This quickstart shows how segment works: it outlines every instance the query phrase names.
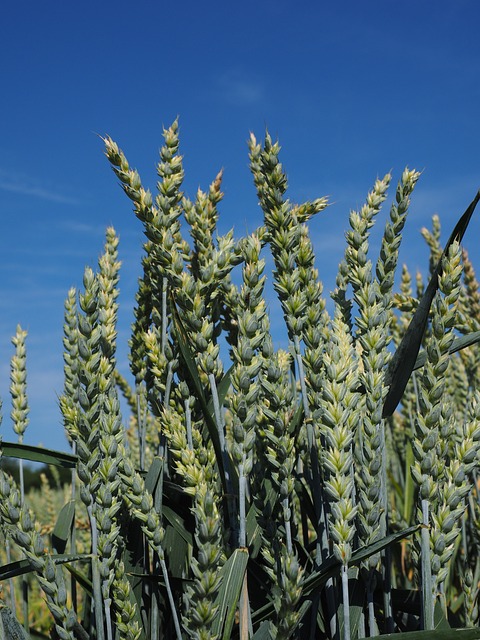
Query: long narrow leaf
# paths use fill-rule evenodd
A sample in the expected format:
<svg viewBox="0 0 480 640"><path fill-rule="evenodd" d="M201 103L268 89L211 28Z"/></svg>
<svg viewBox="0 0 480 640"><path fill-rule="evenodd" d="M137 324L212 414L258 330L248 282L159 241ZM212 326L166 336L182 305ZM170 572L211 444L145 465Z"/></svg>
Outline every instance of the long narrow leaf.
<svg viewBox="0 0 480 640"><path fill-rule="evenodd" d="M222 577L222 581L215 604L219 607L218 612L212 625L212 636L221 635L224 640L230 639L244 578L249 556L247 549L239 548L234 551L221 570Z"/></svg>
<svg viewBox="0 0 480 640"><path fill-rule="evenodd" d="M62 507L52 534L52 545L56 552L61 554L65 552L66 546L71 534L75 513L75 500L71 500Z"/></svg>
<svg viewBox="0 0 480 640"><path fill-rule="evenodd" d="M430 631L419 631L402 633L402 640L480 640L480 629L471 629L438 629ZM399 635L394 633L377 636L378 639L382 638L385 640L398 640ZM358 640L365 640L363 637Z"/></svg>
<svg viewBox="0 0 480 640"><path fill-rule="evenodd" d="M2 627L1 640L5 639L6 640L30 640L30 639L25 630L9 607L2 604L0 611Z"/></svg>
<svg viewBox="0 0 480 640"><path fill-rule="evenodd" d="M262 529L258 520L258 509L253 501L248 511L246 521L247 542L252 558L256 558L262 546ZM263 482L264 483L265 497L265 508L272 508L275 503L277 496L270 479L266 477Z"/></svg>
<svg viewBox="0 0 480 640"><path fill-rule="evenodd" d="M161 475L163 471L164 464L164 460L159 457L155 457L152 462L145 477L145 487L150 494L153 495L159 482Z"/></svg>
<svg viewBox="0 0 480 640"><path fill-rule="evenodd" d="M441 257L432 275L431 279L406 331L404 336L391 361L385 379L385 384L390 387L385 399L382 416L387 417L392 415L400 401L415 364L427 323L430 309L433 299L438 288L439 277L442 271L442 261L452 243L456 240L461 242L480 197L480 190L455 227L445 247Z"/></svg>
<svg viewBox="0 0 480 640"><path fill-rule="evenodd" d="M361 618L363 614L365 601L365 588L363 580L358 577L359 572L357 567L351 567L348 572L349 576L349 605L350 627L350 637L355 639L358 635L358 630ZM342 602L339 607L339 611L338 615L339 623L340 638L344 638L344 629L345 623L344 618L345 612L344 603Z"/></svg>
<svg viewBox="0 0 480 640"><path fill-rule="evenodd" d="M407 439L406 447L405 466L405 483L404 490L403 513L403 517L406 523L410 523L413 511L415 487L413 478L410 469L414 462L414 458L413 449L410 440Z"/></svg>
<svg viewBox="0 0 480 640"><path fill-rule="evenodd" d="M370 545L365 546L353 552L348 565L354 566L381 551L391 545L401 540L410 536L420 528L420 525L415 525L399 532L390 535L377 541ZM311 575L305 580L304 587L304 594L307 595L325 583L329 578L335 576L339 571L342 563L331 556L322 566L319 571Z"/></svg>
<svg viewBox="0 0 480 640"><path fill-rule="evenodd" d="M75 579L78 584L82 587L89 596L93 596L93 588L92 581L82 572L78 570L75 566L65 562L65 567L69 572Z"/></svg>
<svg viewBox="0 0 480 640"><path fill-rule="evenodd" d="M21 559L23 560L13 562L0 567L0 581L6 580L10 578L30 573L34 571L28 559ZM55 564L62 564L80 561L90 561L92 556L89 554L52 554L52 559Z"/></svg>
<svg viewBox="0 0 480 640"><path fill-rule="evenodd" d="M173 510L165 505L164 505L162 510L162 514L165 519L172 527L175 531L188 545L193 546L193 533L188 530L183 519Z"/></svg>
<svg viewBox="0 0 480 640"><path fill-rule="evenodd" d="M338 575L343 564L332 555L321 565L320 569L307 577L304 582L303 589L303 596L308 597L322 588L329 579ZM354 566L371 556L381 551L387 547L405 538L410 536L420 528L420 525L416 525L390 535L377 541L372 544L361 548L353 552L349 565ZM273 613L274 609L272 603L268 603L256 611L252 616L253 621L257 623L268 618Z"/></svg>
<svg viewBox="0 0 480 640"><path fill-rule="evenodd" d="M225 493L229 492L225 479L225 471L222 452L220 442L214 417L213 408L209 408L209 405L206 399L204 389L199 376L193 355L189 346L188 337L180 317L174 300L172 295L172 320L181 356L190 376L190 382L194 386L196 397L200 403L202 411L215 452L222 483ZM238 475L234 465L230 465L229 473L235 488L238 487Z"/></svg>
<svg viewBox="0 0 480 640"><path fill-rule="evenodd" d="M457 352L476 343L480 342L480 331L476 331L464 336L455 339L452 344L449 350L449 353L452 354ZM413 370L416 370L420 368L425 365L426 359L426 352L422 351L418 356L414 365Z"/></svg>
<svg viewBox="0 0 480 640"><path fill-rule="evenodd" d="M252 638L252 640L275 640L270 632L270 625L268 621L266 621L261 624L259 628L255 633Z"/></svg>
<svg viewBox="0 0 480 640"><path fill-rule="evenodd" d="M29 632L29 636L30 640L49 640L49 636L44 635L39 632L34 630L30 630Z"/></svg>
<svg viewBox="0 0 480 640"><path fill-rule="evenodd" d="M231 376L236 365L232 365L229 369L224 375L218 384L217 390L219 402L221 406L222 406L226 396L231 386ZM208 410L210 415L214 415L213 400L214 399L210 398L207 405Z"/></svg>
<svg viewBox="0 0 480 640"><path fill-rule="evenodd" d="M65 468L75 468L77 461L77 456L66 453L25 444L6 442L2 441L1 446L3 457L10 457L18 459L28 460L45 464L59 466Z"/></svg>
<svg viewBox="0 0 480 640"><path fill-rule="evenodd" d="M135 606L134 618L141 632L138 640L145 640L146 636L141 614L143 583L142 579L135 576L134 573L135 569L142 570L144 557L144 538L137 520L130 523L126 538L126 546L122 554L122 558L126 576L130 584L130 588L128 594L130 604Z"/></svg>

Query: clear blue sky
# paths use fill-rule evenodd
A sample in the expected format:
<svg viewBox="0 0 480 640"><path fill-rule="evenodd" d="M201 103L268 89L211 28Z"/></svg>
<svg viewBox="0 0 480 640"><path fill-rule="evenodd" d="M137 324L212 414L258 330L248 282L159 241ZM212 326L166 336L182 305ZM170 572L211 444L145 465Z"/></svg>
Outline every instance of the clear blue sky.
<svg viewBox="0 0 480 640"><path fill-rule="evenodd" d="M122 266L119 347L122 371L127 374L126 349L143 232L104 157L99 134L111 134L152 189L162 129L179 114L186 173L185 191L193 197L198 185L206 188L221 167L225 168L221 232L234 225L237 236L261 222L248 167L246 139L251 130L261 139L266 126L282 145L282 158L289 177L291 200L300 201L328 194L336 204L311 223L319 270L327 288L332 289L350 209L360 207L375 178L393 169L395 185L405 165L424 171L413 200L402 256L412 270L426 268L426 254L418 233L436 211L440 214L446 234L480 187L479 157L480 129L480 5L477 0L377 0L217 2L121 0L71 2L20 0L3 5L0 27L1 98L0 103L0 393L3 400L3 439L12 440L8 386L11 341L17 322L27 329L31 418L25 441L61 449L66 447L57 399L62 390L62 346L63 301L70 286L79 286L86 263L94 266L102 247L105 227L112 223L119 234ZM478 242L480 223L475 219L465 241L479 272Z"/></svg>

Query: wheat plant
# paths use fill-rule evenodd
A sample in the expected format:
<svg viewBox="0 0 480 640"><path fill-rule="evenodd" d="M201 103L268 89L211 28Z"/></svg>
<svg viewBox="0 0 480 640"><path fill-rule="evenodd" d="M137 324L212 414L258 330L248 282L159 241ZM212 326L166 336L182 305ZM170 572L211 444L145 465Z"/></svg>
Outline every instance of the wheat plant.
<svg viewBox="0 0 480 640"><path fill-rule="evenodd" d="M460 243L480 196L476 196L442 249L439 218L423 233L430 251L429 280L413 276L404 265L394 294L401 239L419 172L406 168L397 184L377 256L369 238L381 218L393 176L377 179L360 210L350 212L344 257L339 264L335 290L328 300L318 273L311 231L320 212L328 225L328 198L292 203L278 145L267 133L262 144L252 134L248 142L250 165L265 223L243 238L216 232L222 201L222 171L192 199L183 193L184 163L179 151L178 121L165 130L154 197L113 139L104 137L105 153L146 235L129 345L130 378L120 375L116 352L121 245L113 228L109 228L97 269L85 268L82 291L69 290L65 305L64 346L65 384L59 403L72 452L63 453L26 446L22 440L27 421L25 332L18 327L11 369L12 416L19 443L2 442L1 455L71 469L69 486L55 489L44 477L39 493L25 491L5 468L0 471L0 529L5 541L0 637L118 640L166 639L300 639L346 640L408 632L408 638L480 638L478 622L480 522L479 477L480 450L479 329L480 295L473 265ZM273 283L286 326L289 346L280 348L272 331L265 289L267 251L273 258Z"/></svg>

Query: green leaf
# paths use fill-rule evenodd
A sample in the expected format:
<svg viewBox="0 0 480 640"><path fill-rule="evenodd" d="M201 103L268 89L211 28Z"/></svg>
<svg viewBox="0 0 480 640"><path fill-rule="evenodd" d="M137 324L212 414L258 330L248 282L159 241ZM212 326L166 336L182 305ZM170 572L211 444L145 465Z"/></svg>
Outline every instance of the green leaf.
<svg viewBox="0 0 480 640"><path fill-rule="evenodd" d="M47 636L37 631L31 629L29 632L29 636L30 640L48 640L52 636Z"/></svg>
<svg viewBox="0 0 480 640"><path fill-rule="evenodd" d="M350 630L351 638L357 638L360 621L364 611L365 597L365 582L358 576L359 572L358 567L349 567L348 573L349 579L349 603L350 625ZM342 602L339 606L338 616L340 633L340 638L344 638L344 605Z"/></svg>
<svg viewBox="0 0 480 640"><path fill-rule="evenodd" d="M22 559L22 560L10 563L1 567L0 568L0 581L6 580L10 578L30 573L34 571L29 560L27 559ZM55 564L62 564L79 561L90 561L92 556L89 554L52 554L52 559Z"/></svg>
<svg viewBox="0 0 480 640"><path fill-rule="evenodd" d="M296 637L297 634L295 632L302 623L302 620L309 610L311 606L311 601L307 600L300 604L299 611L298 609L299 617L297 623L290 629L291 637Z"/></svg>
<svg viewBox="0 0 480 640"><path fill-rule="evenodd" d="M141 639L145 638L145 630L140 612L142 607L142 603L143 583L142 578L135 575L135 569L142 570L145 555L144 544L144 537L137 520L132 520L128 529L126 545L122 555L126 577L130 584L130 588L128 594L130 604L135 606L134 620L136 621L141 632ZM135 544L135 534L137 534L137 544ZM95 596L92 590L91 595Z"/></svg>
<svg viewBox="0 0 480 640"><path fill-rule="evenodd" d="M30 640L29 636L12 611L8 606L2 605L0 610L1 622L0 638L7 640Z"/></svg>
<svg viewBox="0 0 480 640"><path fill-rule="evenodd" d="M190 381L195 390L195 397L200 403L203 413L215 451L217 460L222 478L222 482L224 479L224 473L221 448L216 426L213 415L213 409L209 410L205 395L203 386L199 377L194 357L189 347L188 336L181 320L172 294L172 319L181 356L190 376Z"/></svg>
<svg viewBox="0 0 480 640"><path fill-rule="evenodd" d="M1 445L2 456L9 457L37 462L49 465L59 466L65 468L76 468L77 458L75 455L25 444L6 442L2 442Z"/></svg>
<svg viewBox="0 0 480 640"><path fill-rule="evenodd" d="M182 517L169 507L164 505L162 510L162 514L165 519L172 527L175 531L188 545L193 546L193 536L192 532L187 529L185 525L185 522Z"/></svg>
<svg viewBox="0 0 480 640"><path fill-rule="evenodd" d="M455 339L452 344L449 350L449 353L452 354L457 352L476 343L480 342L480 331L476 331L464 336ZM416 370L420 368L425 365L426 359L426 352L422 351L418 356L414 365L413 370Z"/></svg>
<svg viewBox="0 0 480 640"><path fill-rule="evenodd" d="M75 501L71 500L64 505L61 510L54 529L52 533L52 546L57 553L64 553L66 548L67 543L70 537L74 520L75 512Z"/></svg>
<svg viewBox="0 0 480 640"><path fill-rule="evenodd" d="M362 561L379 552L397 542L411 536L414 533L419 530L420 525L416 525L387 536L377 541L370 545L360 548L353 552L348 565L357 565Z"/></svg>
<svg viewBox="0 0 480 640"><path fill-rule="evenodd" d="M170 578L181 578L188 573L190 560L189 550L191 547L185 537L181 535L173 525L169 522L164 525L165 534L162 544L168 562L169 574ZM179 521L175 521L177 525Z"/></svg>
<svg viewBox="0 0 480 640"><path fill-rule="evenodd" d="M296 480L297 486L297 492L301 500L303 513L309 518L312 523L316 522L315 508L308 486L303 478L299 478Z"/></svg>
<svg viewBox="0 0 480 640"><path fill-rule="evenodd" d="M162 475L164 466L164 462L163 458L155 457L152 462L145 478L145 487L152 496L153 496L155 492Z"/></svg>
<svg viewBox="0 0 480 640"><path fill-rule="evenodd" d="M304 419L304 405L302 401L298 405L296 410L288 426L288 432L290 435L295 434L299 434L300 429Z"/></svg>
<svg viewBox="0 0 480 640"><path fill-rule="evenodd" d="M232 365L229 370L225 373L223 377L219 383L217 389L220 406L222 406L225 400L227 394L231 386L231 376L236 365ZM214 416L213 400L214 399L210 398L207 407L210 415Z"/></svg>
<svg viewBox="0 0 480 640"><path fill-rule="evenodd" d="M262 529L259 523L257 508L253 500L247 513L246 526L248 546L250 550L252 559L257 557L262 545ZM269 478L265 477L263 481L265 493L265 505L273 509L273 507L278 497Z"/></svg>
<svg viewBox="0 0 480 640"><path fill-rule="evenodd" d="M442 261L452 243L456 240L461 242L480 197L480 190L458 222L445 246L443 253L432 275L431 279L406 331L399 346L390 362L385 378L385 385L390 387L385 399L383 409L383 417L387 417L392 415L400 401L415 364L427 323L430 309L433 299L438 288L439 277L442 271Z"/></svg>
<svg viewBox="0 0 480 640"><path fill-rule="evenodd" d="M406 524L409 524L411 520L413 512L414 500L415 485L411 471L410 473L411 466L414 462L414 456L411 441L407 438L405 461L405 485L404 492L403 513L403 517Z"/></svg>
<svg viewBox="0 0 480 640"><path fill-rule="evenodd" d="M442 605L438 599L437 599L435 603L434 612L434 629L451 629L450 625L447 618L445 617L445 613Z"/></svg>
<svg viewBox="0 0 480 640"><path fill-rule="evenodd" d="M188 335L182 322L172 294L172 322L174 327L179 349L181 355L190 377L190 381L195 390L195 396L199 401L208 430L215 451L217 463L225 493L229 493L225 478L224 458L220 443L217 427L214 416L213 406L209 410L209 404L206 399L204 389L199 376L194 357L190 349ZM228 472L235 488L238 488L238 474L235 467L230 462ZM222 391L227 383L225 380ZM231 375L228 371L226 375Z"/></svg>
<svg viewBox="0 0 480 640"><path fill-rule="evenodd" d="M332 555L321 566L319 570L309 575L305 580L303 584L303 597L308 597L318 592L330 578L337 576L343 564ZM369 545L356 550L352 554L349 565L354 566L371 556L381 551L387 547L411 535L419 529L421 525L415 525L399 532L390 535ZM267 618L274 612L273 603L269 603L256 611L252 617L255 622L259 622Z"/></svg>
<svg viewBox="0 0 480 640"><path fill-rule="evenodd" d="M214 605L219 607L218 612L213 622L211 632L213 636L222 635L223 640L230 640L237 609L249 556L248 550L243 548L239 548L234 551L221 570L222 582Z"/></svg>
<svg viewBox="0 0 480 640"><path fill-rule="evenodd" d="M473 629L439 629L428 631L419 631L402 633L402 640L480 640L480 628ZM399 634L394 633L377 636L377 638L381 638L393 640L398 640ZM361 640L365 640L363 637Z"/></svg>
<svg viewBox="0 0 480 640"><path fill-rule="evenodd" d="M82 587L89 596L93 596L93 586L91 581L85 574L69 563L65 563L65 567L69 572L75 579L78 584Z"/></svg>
<svg viewBox="0 0 480 640"><path fill-rule="evenodd" d="M130 584L130 589L129 598L131 603L136 605L135 618L144 636L145 632L140 614L142 603L142 597L144 586L142 580L137 575L145 571L146 546L145 538L139 520L135 519L129 519L125 524L125 544L122 554L122 559L126 576ZM150 494L154 492L159 480L161 474L162 462L159 458L154 458L145 478L145 487Z"/></svg>
<svg viewBox="0 0 480 640"><path fill-rule="evenodd" d="M260 626L253 636L251 640L274 640L274 638L270 632L270 624L268 621L264 621Z"/></svg>

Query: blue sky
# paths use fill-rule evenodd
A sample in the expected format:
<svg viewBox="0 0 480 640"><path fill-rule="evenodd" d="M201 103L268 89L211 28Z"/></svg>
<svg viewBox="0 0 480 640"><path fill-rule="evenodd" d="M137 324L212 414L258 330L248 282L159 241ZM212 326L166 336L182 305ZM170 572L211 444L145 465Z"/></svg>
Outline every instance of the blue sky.
<svg viewBox="0 0 480 640"><path fill-rule="evenodd" d="M480 50L478 0L422 0L306 1L264 0L236 2L148 1L64 2L20 0L4 4L0 29L0 130L0 394L3 400L3 438L12 440L8 391L11 338L18 322L28 331L28 376L31 414L25 442L62 449L66 447L57 398L63 388L61 344L64 300L70 286L80 286L85 264L95 266L107 226L113 224L119 234L122 264L119 335L120 368L127 374L126 346L141 252L142 230L104 157L99 135L110 134L140 173L146 186L153 188L162 130L179 114L186 173L185 191L193 197L198 186L206 187L223 166L225 198L221 206L221 232L233 226L238 237L261 222L249 171L246 141L251 130L261 139L266 128L280 140L292 200L301 201L329 194L334 205L311 223L319 270L328 290L332 289L350 209L360 207L375 178L393 169L395 185L405 165L424 171L413 200L401 258L413 269L425 269L427 256L418 232L438 212L447 235L480 186L479 161ZM479 221L474 220L464 241L478 270Z"/></svg>

